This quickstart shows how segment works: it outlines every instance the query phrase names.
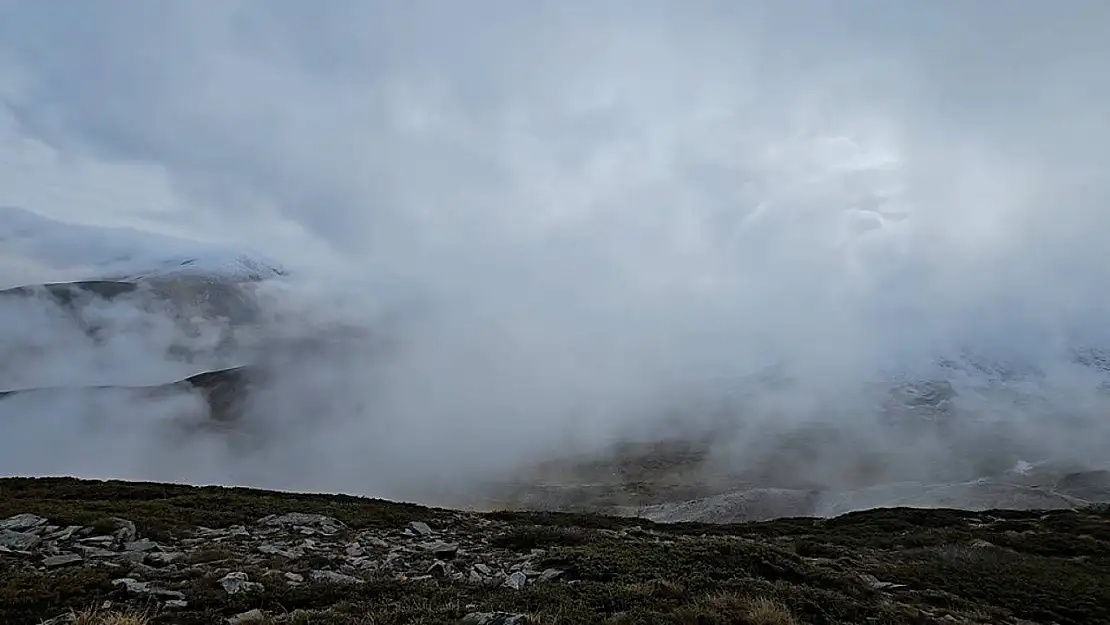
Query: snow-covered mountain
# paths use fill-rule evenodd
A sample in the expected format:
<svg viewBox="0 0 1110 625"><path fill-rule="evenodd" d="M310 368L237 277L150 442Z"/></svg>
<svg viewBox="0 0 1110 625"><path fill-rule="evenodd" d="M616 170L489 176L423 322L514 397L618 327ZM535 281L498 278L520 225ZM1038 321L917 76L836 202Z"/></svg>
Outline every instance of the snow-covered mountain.
<svg viewBox="0 0 1110 625"><path fill-rule="evenodd" d="M65 223L17 208L0 207L0 340L0 348L7 357L0 365L0 389L44 386L160 382L184 377L202 370L239 364L249 356L241 352L260 329L262 308L257 289L290 274L279 262L252 252L126 228L113 228Z"/></svg>
<svg viewBox="0 0 1110 625"><path fill-rule="evenodd" d="M230 280L260 280L288 275L288 270L279 262L259 253L127 228L94 226L61 222L26 210L12 207L0 207L0 288L24 283L16 266L37 268L67 281L90 280L128 280L180 274L212 276Z"/></svg>

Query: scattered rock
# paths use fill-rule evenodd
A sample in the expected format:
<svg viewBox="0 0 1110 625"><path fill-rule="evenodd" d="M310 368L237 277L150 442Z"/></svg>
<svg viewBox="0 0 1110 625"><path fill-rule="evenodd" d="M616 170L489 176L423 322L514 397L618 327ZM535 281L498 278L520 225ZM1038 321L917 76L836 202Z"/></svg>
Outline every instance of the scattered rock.
<svg viewBox="0 0 1110 625"><path fill-rule="evenodd" d="M463 625L526 625L527 621L526 615L501 612L493 613L471 613L466 615L461 621Z"/></svg>
<svg viewBox="0 0 1110 625"><path fill-rule="evenodd" d="M147 555L145 559L153 565L162 566L166 566L177 562L186 556L181 552L155 552Z"/></svg>
<svg viewBox="0 0 1110 625"><path fill-rule="evenodd" d="M256 551L265 555L276 555L291 560L297 559L300 555L291 551L283 549L275 545L269 544L264 544L257 546Z"/></svg>
<svg viewBox="0 0 1110 625"><path fill-rule="evenodd" d="M121 563L129 563L135 565L143 564L146 557L144 553L140 552L122 552L124 553L114 554L117 561Z"/></svg>
<svg viewBox="0 0 1110 625"><path fill-rule="evenodd" d="M449 543L442 541L437 541L430 543L426 543L421 546L426 550L430 552L438 558L454 558L459 550L459 545L456 543Z"/></svg>
<svg viewBox="0 0 1110 625"><path fill-rule="evenodd" d="M29 551L36 547L43 540L35 534L4 529L0 531L0 547L4 547L18 551Z"/></svg>
<svg viewBox="0 0 1110 625"><path fill-rule="evenodd" d="M260 520L259 525L281 528L294 527L299 529L309 529L326 534L334 534L346 528L345 524L334 518L323 515L295 512L279 515L271 515Z"/></svg>
<svg viewBox="0 0 1110 625"><path fill-rule="evenodd" d="M104 559L116 557L119 553L98 547L79 544L74 546L74 548L83 554L86 559Z"/></svg>
<svg viewBox="0 0 1110 625"><path fill-rule="evenodd" d="M154 550L159 547L156 543L148 539L143 539L135 541L124 543L124 548L126 551L139 552L145 552Z"/></svg>
<svg viewBox="0 0 1110 625"><path fill-rule="evenodd" d="M263 589L263 585L256 582L249 581L249 576L243 572L231 572L219 580L220 585L229 595L233 595L246 592L258 591Z"/></svg>
<svg viewBox="0 0 1110 625"><path fill-rule="evenodd" d="M504 583L504 586L518 591L523 589L527 582L527 577L523 572L517 571L508 576Z"/></svg>
<svg viewBox="0 0 1110 625"><path fill-rule="evenodd" d="M367 545L381 549L388 549L392 546L387 542L376 536L362 534L357 538L361 544Z"/></svg>
<svg viewBox="0 0 1110 625"><path fill-rule="evenodd" d="M311 573L311 577L313 581L345 585L352 585L365 583L364 581L355 577L331 571L318 570Z"/></svg>
<svg viewBox="0 0 1110 625"><path fill-rule="evenodd" d="M185 601L185 596L182 592L164 589L155 588L151 590L151 594L162 599L174 601Z"/></svg>
<svg viewBox="0 0 1110 625"><path fill-rule="evenodd" d="M263 623L266 619L265 615L260 609L254 609L247 612L241 613L235 616L227 618L226 621L229 625L249 625L259 623Z"/></svg>
<svg viewBox="0 0 1110 625"><path fill-rule="evenodd" d="M903 588L907 586L891 582L882 581L869 574L860 574L859 576L862 581L872 588L878 590Z"/></svg>
<svg viewBox="0 0 1110 625"><path fill-rule="evenodd" d="M182 537L157 540L140 536L134 523L117 517L92 527L50 525L49 520L32 514L16 515L0 522L0 553L14 557L5 558L5 563L20 569L48 571L66 567L101 567L121 570L112 584L133 597L159 601L166 610L184 610L197 599L186 595L190 580L205 576L215 580L229 596L260 591L271 583L295 586L310 582L351 586L366 583L359 572L396 579L405 583L466 583L485 588L505 587L519 590L530 584L553 582L563 574L558 569L535 570L545 551L533 548L527 555L490 545L489 536L498 533L496 523L486 522L482 532L455 534L447 524L441 530L416 520L400 530L386 527L361 530L354 536L342 522L325 515L292 513L264 517L257 527L199 528ZM227 568L234 562L264 569L256 574ZM301 562L310 570L290 571L282 569L289 562Z"/></svg>
<svg viewBox="0 0 1110 625"><path fill-rule="evenodd" d="M65 528L51 533L43 537L47 540L52 541L59 541L64 542L72 540L75 535L81 530L84 529L80 526L69 526Z"/></svg>
<svg viewBox="0 0 1110 625"><path fill-rule="evenodd" d="M448 577L450 573L450 567L444 562L440 560L437 560L428 567L427 574L433 576L433 577L444 578Z"/></svg>
<svg viewBox="0 0 1110 625"><path fill-rule="evenodd" d="M563 572L557 569L550 568L543 571L536 580L537 583L545 583L553 581L560 576Z"/></svg>
<svg viewBox="0 0 1110 625"><path fill-rule="evenodd" d="M0 521L0 530L9 530L15 532L23 532L39 528L47 524L48 520L33 514L19 514Z"/></svg>
<svg viewBox="0 0 1110 625"><path fill-rule="evenodd" d="M43 559L43 566L49 569L53 569L82 563L84 559L82 556L70 553L47 557Z"/></svg>
<svg viewBox="0 0 1110 625"><path fill-rule="evenodd" d="M123 543L131 542L136 540L138 536L136 526L132 521L116 517L110 519L115 523L116 529L113 535L116 540Z"/></svg>
<svg viewBox="0 0 1110 625"><path fill-rule="evenodd" d="M136 594L144 594L148 592L148 584L131 578L122 578L113 580L113 585L119 586L123 586L128 592Z"/></svg>

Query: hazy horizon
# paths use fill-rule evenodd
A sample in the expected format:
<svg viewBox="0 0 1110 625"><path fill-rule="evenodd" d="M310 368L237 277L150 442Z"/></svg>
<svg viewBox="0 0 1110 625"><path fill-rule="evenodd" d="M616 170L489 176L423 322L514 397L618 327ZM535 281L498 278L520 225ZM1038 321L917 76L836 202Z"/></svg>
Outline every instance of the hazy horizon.
<svg viewBox="0 0 1110 625"><path fill-rule="evenodd" d="M1106 371L1074 364L1075 349L1110 350L1107 167L1110 163L1110 6L1101 3L788 1L768 2L432 3L254 1L74 4L64 12L34 2L0 0L0 203L69 224L136 230L196 243L197 250L255 250L294 270L279 286L265 288L268 338L312 338L348 327L397 339L388 354L354 342L279 361L275 385L256 396L251 418L267 431L267 445L247 453L214 439L169 442L158 425L173 409L111 399L0 403L12 434L0 437L0 473L56 473L356 492L401 497L435 488L461 489L562 452L598 449L626 437L730 425L739 435L718 451L738 467L766 463L777 439L816 429L841 433L806 471L836 482L853 455L902 453L889 475L930 479L955 466L974 474L975 452L1107 466ZM74 381L182 371L165 357L166 346L188 339L162 320L111 307L97 312L114 334L97 346L42 312L4 308L0 347L40 350L20 375ZM875 406L894 379L951 378L967 420L938 435L906 441L877 427ZM78 244L4 245L11 223L0 223L0 279L6 284L96 273ZM1014 369L1037 369L1040 377L1016 380L980 369L942 370L937 363L969 353ZM744 382L778 366L793 384L783 391ZM170 254L170 246L137 237L142 254Z"/></svg>

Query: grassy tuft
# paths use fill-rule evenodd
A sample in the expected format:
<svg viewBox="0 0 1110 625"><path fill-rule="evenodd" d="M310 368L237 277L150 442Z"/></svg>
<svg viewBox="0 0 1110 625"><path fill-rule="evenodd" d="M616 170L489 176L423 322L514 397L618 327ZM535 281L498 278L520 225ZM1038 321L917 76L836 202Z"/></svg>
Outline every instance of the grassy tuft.
<svg viewBox="0 0 1110 625"><path fill-rule="evenodd" d="M149 613L143 612L128 611L124 612L104 610L95 606L70 613L70 625L150 625L151 617Z"/></svg>

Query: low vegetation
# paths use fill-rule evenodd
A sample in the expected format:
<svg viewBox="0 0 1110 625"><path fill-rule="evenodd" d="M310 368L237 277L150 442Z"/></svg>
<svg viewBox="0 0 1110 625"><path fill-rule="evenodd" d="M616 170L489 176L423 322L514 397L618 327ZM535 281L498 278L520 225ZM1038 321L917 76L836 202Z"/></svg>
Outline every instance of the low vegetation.
<svg viewBox="0 0 1110 625"><path fill-rule="evenodd" d="M78 525L111 531L116 517L133 520L140 536L163 542L179 541L199 528L255 527L265 515L299 512L328 515L356 531L401 531L414 520L472 538L491 550L534 555L537 567L561 571L554 581L520 587L478 585L448 578L416 579L367 572L356 586L310 580L296 585L267 581L254 591L229 595L209 570L234 554L203 544L176 565L187 606L169 609L165 603L128 594L116 581L144 571L121 566L77 566L47 570L14 551L0 552L0 622L11 625L72 622L82 625L207 625L230 622L373 625L460 623L577 625L782 625L984 623L1087 625L1110 623L1110 510L1023 512L890 509L856 513L829 520L798 519L725 526L689 524L657 525L632 519L575 514L504 512L489 514L464 513L354 497L290 494L239 489L60 479L0 479L0 520L20 513L43 516L54 526ZM328 567L327 554L313 556Z"/></svg>

